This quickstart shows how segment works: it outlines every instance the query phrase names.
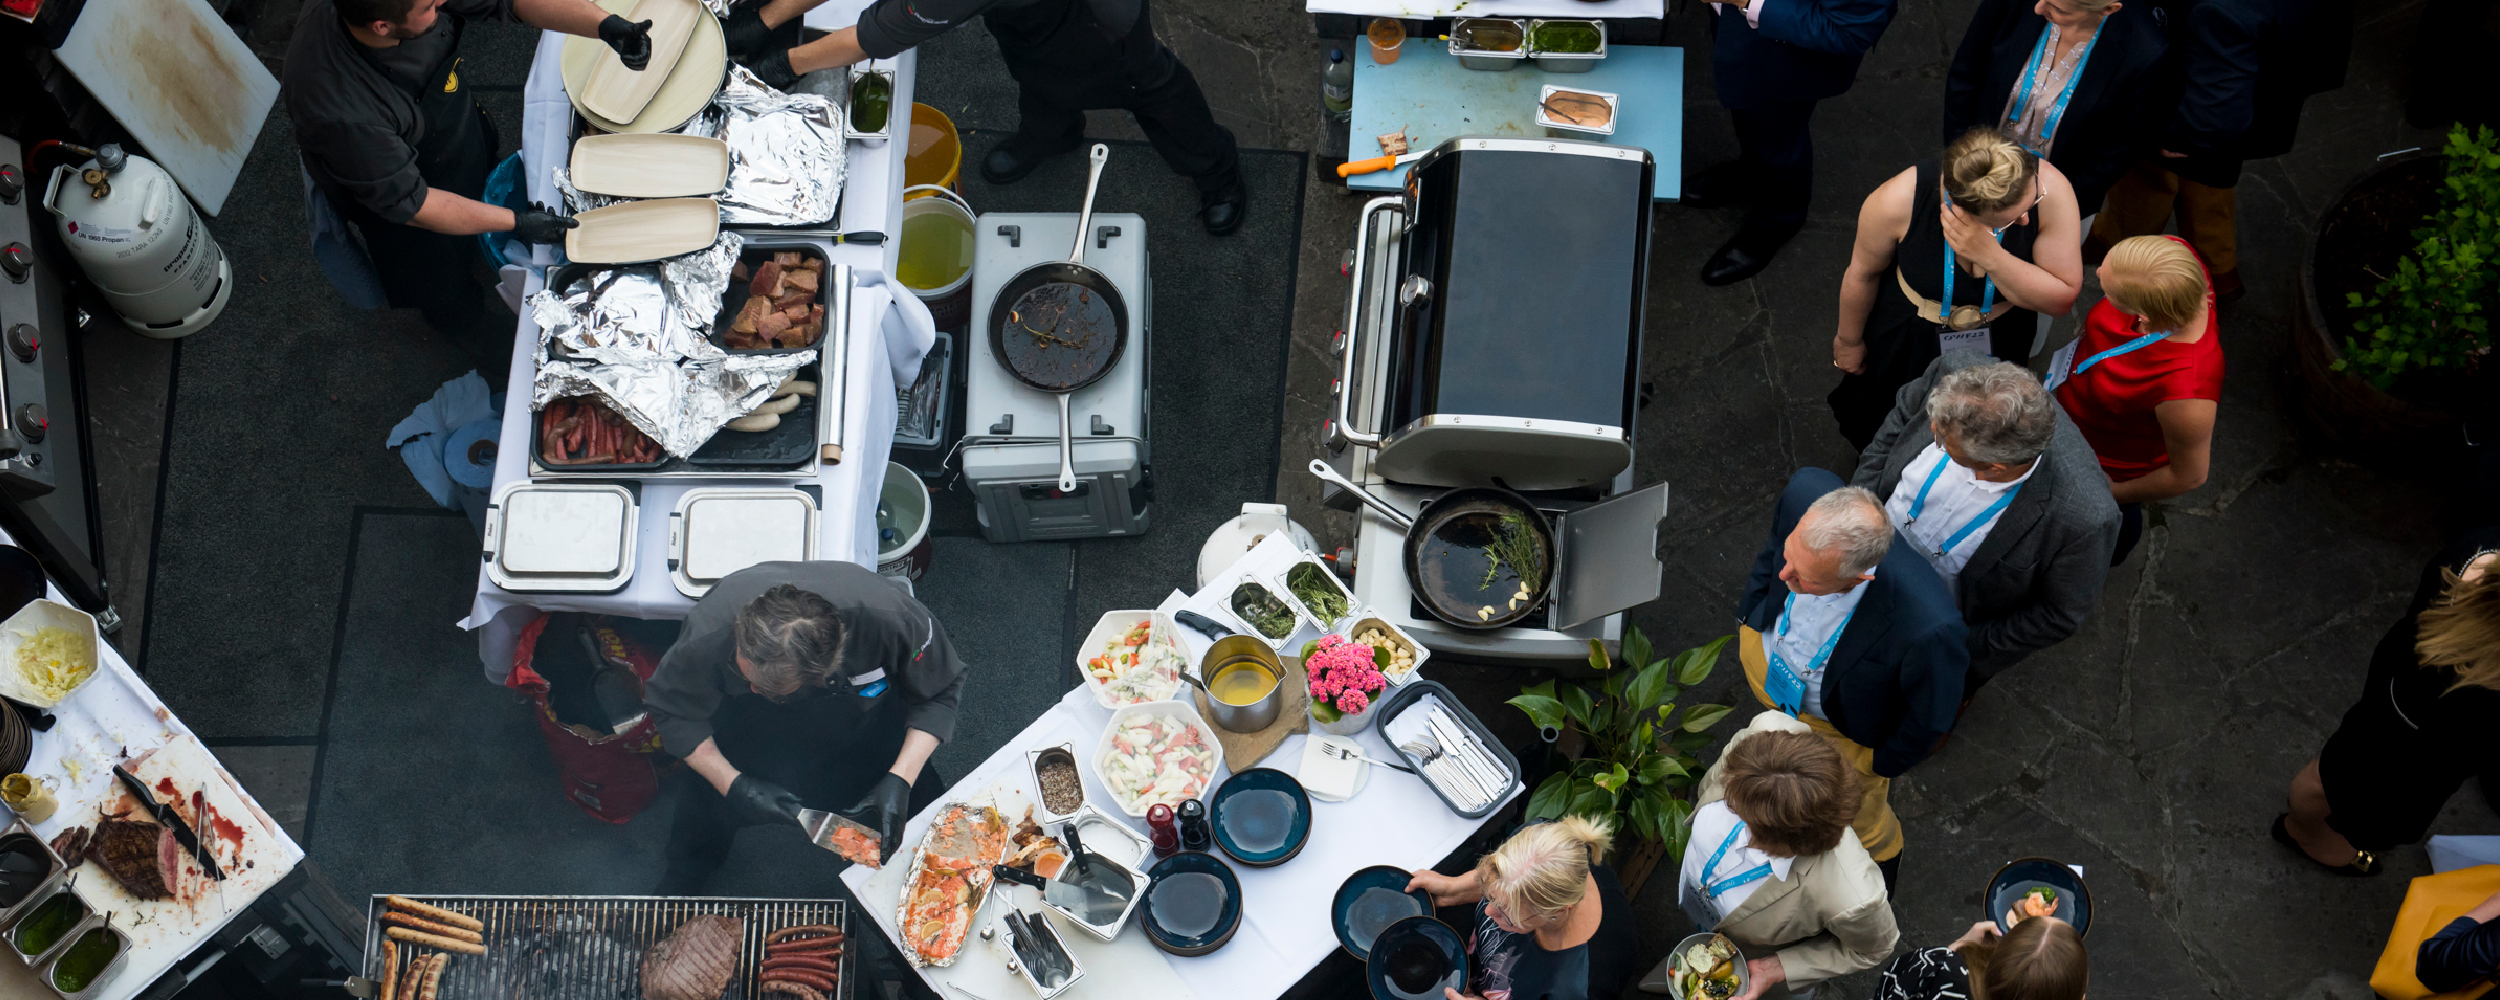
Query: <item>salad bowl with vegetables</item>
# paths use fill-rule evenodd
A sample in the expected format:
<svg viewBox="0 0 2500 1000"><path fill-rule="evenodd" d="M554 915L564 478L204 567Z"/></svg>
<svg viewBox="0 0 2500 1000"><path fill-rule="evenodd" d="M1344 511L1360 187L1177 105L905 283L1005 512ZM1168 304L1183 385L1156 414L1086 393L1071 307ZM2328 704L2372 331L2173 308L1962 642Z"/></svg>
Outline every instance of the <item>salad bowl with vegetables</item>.
<svg viewBox="0 0 2500 1000"><path fill-rule="evenodd" d="M1222 749L1213 730L1188 702L1156 701L1115 710L1091 758L1096 779L1114 802L1130 816L1143 818L1154 804L1176 807L1185 800L1202 798L1220 777Z"/></svg>
<svg viewBox="0 0 2500 1000"><path fill-rule="evenodd" d="M1088 689L1102 707L1115 710L1131 705L1183 697L1181 671L1192 661L1169 615L1153 611L1109 611L1102 616L1078 649L1078 666Z"/></svg>

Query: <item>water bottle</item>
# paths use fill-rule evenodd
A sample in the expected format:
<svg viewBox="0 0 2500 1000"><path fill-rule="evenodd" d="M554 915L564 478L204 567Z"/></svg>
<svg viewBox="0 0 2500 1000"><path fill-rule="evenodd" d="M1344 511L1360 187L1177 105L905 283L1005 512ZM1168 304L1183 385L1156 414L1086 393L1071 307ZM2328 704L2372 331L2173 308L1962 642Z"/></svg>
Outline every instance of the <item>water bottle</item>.
<svg viewBox="0 0 2500 1000"><path fill-rule="evenodd" d="M1341 49L1331 49L1329 53L1330 64L1323 76L1322 87L1323 105L1330 120L1341 122L1350 122L1354 72L1354 66L1345 56Z"/></svg>

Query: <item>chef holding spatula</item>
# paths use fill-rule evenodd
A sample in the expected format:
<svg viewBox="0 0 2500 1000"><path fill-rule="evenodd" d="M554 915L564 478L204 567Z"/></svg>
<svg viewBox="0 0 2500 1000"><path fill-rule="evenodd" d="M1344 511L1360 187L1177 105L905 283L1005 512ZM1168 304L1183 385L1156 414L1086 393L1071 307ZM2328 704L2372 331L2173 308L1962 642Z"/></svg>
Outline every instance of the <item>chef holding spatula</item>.
<svg viewBox="0 0 2500 1000"><path fill-rule="evenodd" d="M802 828L802 809L835 813L875 831L881 861L892 857L906 819L942 793L946 783L926 764L929 754L954 732L965 667L930 611L898 587L858 564L836 561L766 562L723 578L694 606L677 641L647 684L645 698L666 748L704 780L679 805L667 848L668 868L658 891L664 895L692 895L726 858L737 828L785 824Z"/></svg>

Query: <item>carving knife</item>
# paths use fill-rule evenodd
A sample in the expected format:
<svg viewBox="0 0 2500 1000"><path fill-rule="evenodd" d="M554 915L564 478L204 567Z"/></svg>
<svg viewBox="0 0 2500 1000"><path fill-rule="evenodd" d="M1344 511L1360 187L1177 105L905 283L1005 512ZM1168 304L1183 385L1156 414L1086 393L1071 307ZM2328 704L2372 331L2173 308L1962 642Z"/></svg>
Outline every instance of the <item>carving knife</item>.
<svg viewBox="0 0 2500 1000"><path fill-rule="evenodd" d="M114 774L156 821L171 830L178 844L191 853L205 875L217 882L227 878L208 851L203 848L195 831L185 823L171 806L158 801L152 790L140 779L117 763L113 768Z"/></svg>

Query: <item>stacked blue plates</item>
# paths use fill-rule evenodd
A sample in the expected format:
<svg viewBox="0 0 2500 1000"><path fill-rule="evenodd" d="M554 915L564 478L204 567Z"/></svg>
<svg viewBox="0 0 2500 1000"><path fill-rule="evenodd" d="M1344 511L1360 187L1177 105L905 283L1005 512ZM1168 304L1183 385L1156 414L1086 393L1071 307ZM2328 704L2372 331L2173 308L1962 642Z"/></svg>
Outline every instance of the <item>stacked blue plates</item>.
<svg viewBox="0 0 2500 1000"><path fill-rule="evenodd" d="M1393 923L1378 936L1366 964L1366 976L1373 1000L1445 1000L1444 989L1464 991L1467 979L1466 955L1458 932L1431 916L1412 916Z"/></svg>
<svg viewBox="0 0 2500 1000"><path fill-rule="evenodd" d="M1146 897L1136 911L1145 934L1160 950L1187 957L1209 954L1227 944L1241 924L1242 898L1239 878L1223 860L1203 852L1182 852L1163 859L1150 868Z"/></svg>
<svg viewBox="0 0 2500 1000"><path fill-rule="evenodd" d="M1373 941L1392 924L1407 917L1433 914L1434 908L1429 894L1420 890L1408 891L1404 888L1412 879L1412 874L1404 869L1386 865L1368 867L1353 873L1337 890L1331 907L1332 925L1342 948L1356 961L1367 961Z"/></svg>
<svg viewBox="0 0 2500 1000"><path fill-rule="evenodd" d="M1255 768L1234 774L1216 789L1209 807L1209 819L1215 841L1224 853L1244 865L1263 868L1278 865L1297 855L1307 841L1312 823L1311 799L1295 777L1273 768Z"/></svg>
<svg viewBox="0 0 2500 1000"><path fill-rule="evenodd" d="M2051 859L2034 857L2016 860L2003 866L1991 880L1984 896L1986 909L1984 918L1997 924L2001 932L2010 932L2015 922L2008 919L2008 914L2022 898L2037 887L2055 891L2057 904L2052 915L2073 925L2079 936L2088 934L2092 912L2090 894L2085 879L2064 864Z"/></svg>

